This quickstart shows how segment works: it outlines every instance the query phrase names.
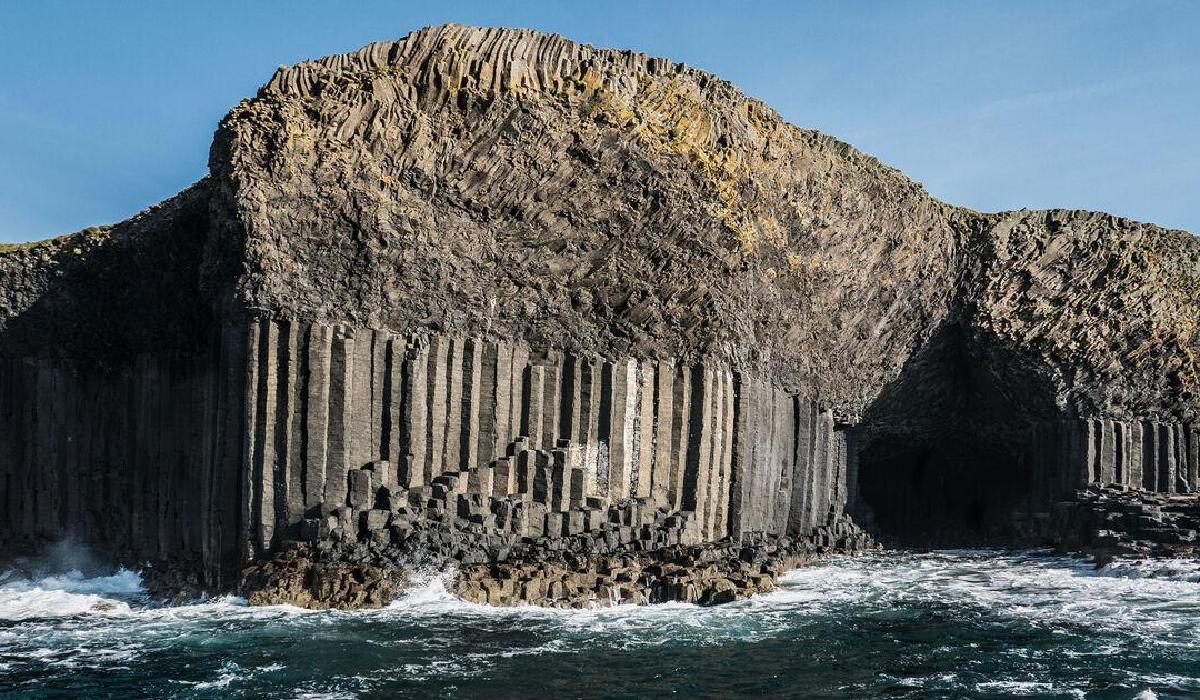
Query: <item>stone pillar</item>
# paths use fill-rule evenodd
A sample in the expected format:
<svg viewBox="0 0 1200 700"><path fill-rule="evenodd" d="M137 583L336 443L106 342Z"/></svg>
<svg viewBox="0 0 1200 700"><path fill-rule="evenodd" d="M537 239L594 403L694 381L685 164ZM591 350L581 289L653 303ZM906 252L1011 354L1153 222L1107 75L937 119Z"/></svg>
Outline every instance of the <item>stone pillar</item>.
<svg viewBox="0 0 1200 700"><path fill-rule="evenodd" d="M558 437L558 428L561 418L560 412L561 390L561 366L562 358L561 353L550 351L547 355L546 362L543 366L542 391L542 413L541 442L540 449L548 450L553 448L557 443Z"/></svg>
<svg viewBox="0 0 1200 700"><path fill-rule="evenodd" d="M673 433L672 429L674 406L674 362L664 360L655 363L656 388L655 431L655 446L651 482L651 494L658 504L665 506L670 505L670 478L674 454Z"/></svg>
<svg viewBox="0 0 1200 700"><path fill-rule="evenodd" d="M429 419L429 347L419 342L408 351L404 369L404 403L403 408L404 440L409 458L402 462L404 473L397 478L400 485L410 489L428 484L425 467L428 459Z"/></svg>
<svg viewBox="0 0 1200 700"><path fill-rule="evenodd" d="M449 350L447 368L447 386L445 431L442 446L442 465L441 472L435 475L458 472L462 467L461 450L464 440L464 428L463 413L466 409L464 391L465 340L461 338L448 339Z"/></svg>
<svg viewBox="0 0 1200 700"><path fill-rule="evenodd" d="M635 496L642 498L648 498L653 496L653 470L655 459L655 363L649 360L644 360L637 365L637 419L636 423L638 452L635 462L636 479L631 479L635 484Z"/></svg>
<svg viewBox="0 0 1200 700"><path fill-rule="evenodd" d="M304 503L306 509L315 507L325 498L325 468L327 457L329 429L329 362L332 341L329 328L324 325L309 325L308 330L308 351L307 412L305 416L307 443L305 449Z"/></svg>
<svg viewBox="0 0 1200 700"><path fill-rule="evenodd" d="M498 457L505 455L509 444L515 435L511 431L511 416L513 388L512 371L512 348L506 343L496 343L495 387L494 424L495 440L493 450L493 456Z"/></svg>
<svg viewBox="0 0 1200 700"><path fill-rule="evenodd" d="M540 365L530 365L525 372L524 403L525 413L522 434L529 437L532 449L541 449L544 445L544 433L543 416L545 392L545 367Z"/></svg>
<svg viewBox="0 0 1200 700"><path fill-rule="evenodd" d="M430 340L428 375L429 379L427 433L427 447L424 471L424 483L429 483L444 472L446 429L448 421L448 407L450 388L449 368L450 356L449 339L443 336L433 335Z"/></svg>
<svg viewBox="0 0 1200 700"><path fill-rule="evenodd" d="M1116 449L1115 444L1115 436L1114 421L1106 418L1099 421L1099 438L1100 442L1099 453L1099 482L1103 484L1113 484L1117 482L1115 460Z"/></svg>
<svg viewBox="0 0 1200 700"><path fill-rule="evenodd" d="M529 348L520 342L512 346L512 362L510 370L511 384L510 430L509 429L510 440L516 440L518 436L524 435L529 436L523 424L526 417L526 410L525 406L528 399L525 384L526 371L529 364ZM508 446L504 445L506 451Z"/></svg>
<svg viewBox="0 0 1200 700"><path fill-rule="evenodd" d="M1131 487L1140 489L1145 487L1144 460L1145 455L1144 438L1144 430L1142 424L1137 421L1127 422L1128 436L1128 483Z"/></svg>
<svg viewBox="0 0 1200 700"><path fill-rule="evenodd" d="M633 427L636 397L636 385L636 365L631 361L622 361L604 365L611 391L609 404L608 459L608 496L615 501L629 497L633 456L635 448Z"/></svg>
<svg viewBox="0 0 1200 700"><path fill-rule="evenodd" d="M480 412L481 408L481 395L483 371L483 351L481 342L473 339L467 339L463 346L462 385L463 404L461 411L461 438L458 457L459 471L465 471L480 466L479 449L481 426Z"/></svg>
<svg viewBox="0 0 1200 700"><path fill-rule="evenodd" d="M386 458L391 466L389 477L389 484L401 484L399 477L399 469L408 454L408 447L404 435L404 407L405 403L404 388L404 364L406 344L403 340L389 335L387 342L385 375L386 393L383 418L386 424Z"/></svg>

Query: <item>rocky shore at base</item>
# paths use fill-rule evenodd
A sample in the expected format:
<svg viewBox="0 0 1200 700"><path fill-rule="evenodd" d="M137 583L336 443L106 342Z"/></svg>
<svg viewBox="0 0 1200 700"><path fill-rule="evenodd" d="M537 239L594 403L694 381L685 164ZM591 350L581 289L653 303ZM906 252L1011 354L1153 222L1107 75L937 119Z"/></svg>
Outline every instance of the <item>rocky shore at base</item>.
<svg viewBox="0 0 1200 700"><path fill-rule="evenodd" d="M467 567L459 570L452 590L466 601L500 606L529 605L559 608L588 608L627 604L642 605L673 602L713 605L731 602L771 590L782 573L824 556L809 548L775 538L765 537L756 542L725 541L711 544L687 546L679 545L652 551L596 557L569 556L548 560L533 559ZM846 553L864 551L863 547L848 549Z"/></svg>
<svg viewBox="0 0 1200 700"><path fill-rule="evenodd" d="M632 498L609 507L597 529L570 536L532 536L481 526L476 519L451 515L444 509L409 520L401 511L384 520L364 510L349 518L346 509L336 509L329 517L330 528L306 533L310 539L285 541L273 554L242 569L238 588L252 605L288 604L310 609L384 608L412 585L445 575L449 590L468 602L501 606L524 605L582 609L618 605L681 602L708 605L727 603L772 590L784 572L830 556L859 554L881 547L872 535L843 514L801 539L752 531L707 543L687 543L688 514L672 514ZM1017 513L1009 539L976 541L978 547L1051 547L1058 551L1093 557L1097 568L1115 560L1143 560L1200 556L1200 494L1165 494L1098 485L1083 489L1045 511ZM182 600L199 597L204 589L188 562L162 562L141 571L147 590L156 598ZM905 548L913 543L883 541L884 546Z"/></svg>
<svg viewBox="0 0 1200 700"><path fill-rule="evenodd" d="M638 538L612 547L583 538L509 538L445 522L417 521L395 543L372 539L287 543L271 556L248 567L242 573L240 590L252 605L289 604L311 609L384 607L412 584L431 575L450 574L450 590L467 601L503 606L528 605L562 608L591 608L622 604L648 604L677 601L709 605L729 602L773 589L779 576L792 568L832 555L861 553L876 547L868 534L846 518L822 527L810 537L800 539L753 533L709 543L646 548Z"/></svg>
<svg viewBox="0 0 1200 700"><path fill-rule="evenodd" d="M1063 543L1066 548L1087 552L1095 557L1098 567L1115 559L1171 558L1200 556L1200 493L1152 493L1113 486L1096 486L1077 491L1074 502L1057 513L1055 530L1070 534Z"/></svg>
<svg viewBox="0 0 1200 700"><path fill-rule="evenodd" d="M311 609L384 607L408 587L433 575L449 575L449 589L466 601L501 606L523 605L581 609L614 605L682 602L709 605L727 603L773 589L780 575L791 569L832 555L861 553L879 546L869 533L843 514L801 538L753 532L702 543L688 543L688 514L669 514L645 501L634 499L611 505L594 529L569 536L531 536L480 525L477 518L453 516L443 509L410 520L394 514L385 520L362 510L355 519L339 508L328 517L330 527L307 533L307 541L287 541L266 558L243 569L239 589L253 605L289 604ZM1054 505L1047 512L1018 514L1010 542L1090 555L1099 567L1115 559L1144 559L1200 556L1200 494L1157 494L1113 486L1092 486Z"/></svg>

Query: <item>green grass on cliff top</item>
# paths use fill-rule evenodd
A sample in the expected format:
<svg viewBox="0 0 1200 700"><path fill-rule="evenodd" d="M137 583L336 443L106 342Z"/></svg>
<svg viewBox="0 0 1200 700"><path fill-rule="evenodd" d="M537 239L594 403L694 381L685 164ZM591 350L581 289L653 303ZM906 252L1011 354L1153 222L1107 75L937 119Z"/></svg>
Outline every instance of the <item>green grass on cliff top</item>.
<svg viewBox="0 0 1200 700"><path fill-rule="evenodd" d="M0 242L0 255L26 250L31 250L43 247L59 247L81 237L92 237L101 235L109 230L112 226L92 226L76 232L38 241L11 243Z"/></svg>

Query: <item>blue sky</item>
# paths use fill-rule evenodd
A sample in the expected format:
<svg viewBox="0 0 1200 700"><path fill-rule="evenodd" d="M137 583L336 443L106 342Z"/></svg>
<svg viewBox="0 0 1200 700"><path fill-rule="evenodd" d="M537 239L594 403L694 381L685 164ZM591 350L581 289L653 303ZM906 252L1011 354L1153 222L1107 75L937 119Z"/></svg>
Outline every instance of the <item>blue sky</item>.
<svg viewBox="0 0 1200 700"><path fill-rule="evenodd" d="M343 51L441 22L532 27L603 46L637 49L707 68L774 106L793 124L824 130L903 170L941 199L983 210L1058 207L1098 209L1200 233L1200 1L816 2L344 2L29 2L6 2L0 15L0 241L32 240L122 219L176 192L205 174L209 140L220 117L238 100L253 93L278 65Z"/></svg>

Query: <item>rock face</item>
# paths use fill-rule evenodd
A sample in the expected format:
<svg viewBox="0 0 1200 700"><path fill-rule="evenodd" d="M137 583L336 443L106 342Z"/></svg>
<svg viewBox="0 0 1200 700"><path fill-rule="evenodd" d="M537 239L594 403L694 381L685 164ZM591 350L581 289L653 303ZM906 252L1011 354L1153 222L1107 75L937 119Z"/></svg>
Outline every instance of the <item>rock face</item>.
<svg viewBox="0 0 1200 700"><path fill-rule="evenodd" d="M1141 493L1190 494L1200 490L1197 408L1200 245L1191 235L1098 213L1061 211L982 214L937 202L900 173L827 136L791 126L725 81L669 60L587 46L535 32L449 25L284 69L222 120L210 154L210 175L176 198L115 226L0 252L0 493L8 551L74 533L124 563L151 561L198 574L212 590L234 587L243 567L293 596L378 604L392 591L332 553L363 544L403 550L409 529L428 524L484 538L546 541L522 564L490 545L442 560L490 568L497 580L528 580L526 565L574 542L586 558L553 565L599 582L615 546L637 546L639 567L661 567L675 556L640 553L689 547L733 548L768 537L802 541L856 521L903 543L1016 538L1087 486L1115 485ZM280 573L310 570L314 560L350 585L314 589ZM647 522L620 523L630 503Z"/></svg>
<svg viewBox="0 0 1200 700"><path fill-rule="evenodd" d="M255 561L243 571L241 586L252 604L290 604L308 608L347 607L382 607L414 579L436 572L453 573L452 589L467 601L495 605L534 605L563 608L587 608L613 605L688 602L708 605L729 602L772 589L781 572L831 553L859 553L874 546L867 534L846 518L798 538L758 533L696 544L680 544L681 519L657 513L638 518L636 502L627 502L609 512L613 519L577 533L518 534L511 525L484 525L475 520L438 514L416 519L401 511L376 522L367 513L356 531L333 530L332 536L306 532L308 542L290 541L269 556Z"/></svg>
<svg viewBox="0 0 1200 700"><path fill-rule="evenodd" d="M0 253L0 524L6 536L0 550L9 555L35 551L44 544L69 535L94 546L102 555L131 565L155 560L199 573L208 587L222 585L221 575L238 567L238 511L245 371L244 322L221 318L207 301L204 281L209 225L209 183L203 182L128 221Z"/></svg>
<svg viewBox="0 0 1200 700"><path fill-rule="evenodd" d="M509 30L443 27L348 54L281 69L253 100L242 102L221 124L211 157L213 176L226 183L218 197L243 245L249 269L236 286L237 301L301 321L469 335L485 333L577 353L698 361L716 359L765 372L790 392L818 392L855 411L881 388L952 306L961 242L952 220L962 215L928 197L913 181L831 138L787 125L769 107L743 96L729 83L670 61L576 44L557 37Z"/></svg>
<svg viewBox="0 0 1200 700"><path fill-rule="evenodd" d="M1194 494L1170 494L1127 489L1119 486L1092 485L1079 491L1074 500L1058 504L1049 518L1030 520L1024 524L1033 537L1044 537L1046 532L1052 532L1064 546L1093 553L1099 566L1117 557L1132 558L1155 557L1193 557L1200 553L1200 499Z"/></svg>

